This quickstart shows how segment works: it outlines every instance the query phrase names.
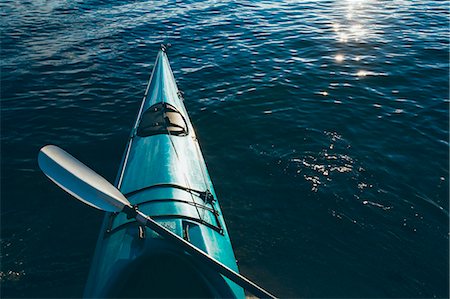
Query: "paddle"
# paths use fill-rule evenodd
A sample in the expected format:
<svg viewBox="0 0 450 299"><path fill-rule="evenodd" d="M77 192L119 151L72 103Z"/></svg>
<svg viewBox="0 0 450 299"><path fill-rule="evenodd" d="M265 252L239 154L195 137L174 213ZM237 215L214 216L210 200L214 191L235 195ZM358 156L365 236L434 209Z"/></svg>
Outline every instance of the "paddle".
<svg viewBox="0 0 450 299"><path fill-rule="evenodd" d="M208 255L207 254L156 222L148 216L138 210L133 208L131 204L119 190L102 177L59 147L52 145L46 145L40 151L38 157L38 162L40 167L44 174L65 191L86 204L98 209L109 212L125 212L129 217L134 218L140 223L148 227L180 247L206 264L253 294L261 298L277 298L251 281Z"/></svg>

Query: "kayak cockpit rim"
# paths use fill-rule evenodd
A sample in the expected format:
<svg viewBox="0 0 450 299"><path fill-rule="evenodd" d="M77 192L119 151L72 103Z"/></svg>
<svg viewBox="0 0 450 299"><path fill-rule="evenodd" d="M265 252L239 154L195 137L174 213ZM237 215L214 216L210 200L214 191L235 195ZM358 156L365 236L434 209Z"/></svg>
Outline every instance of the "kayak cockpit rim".
<svg viewBox="0 0 450 299"><path fill-rule="evenodd" d="M117 276L111 278L108 284L111 286L105 296L115 298L133 298L142 296L142 294L151 294L152 298L229 298L233 297L233 293L230 288L226 283L216 283L225 279L221 276L201 266L194 257L185 253L173 252L169 251L154 253L150 256L141 256L119 271ZM219 289L215 288L218 285L223 286ZM150 285L148 281L154 282Z"/></svg>

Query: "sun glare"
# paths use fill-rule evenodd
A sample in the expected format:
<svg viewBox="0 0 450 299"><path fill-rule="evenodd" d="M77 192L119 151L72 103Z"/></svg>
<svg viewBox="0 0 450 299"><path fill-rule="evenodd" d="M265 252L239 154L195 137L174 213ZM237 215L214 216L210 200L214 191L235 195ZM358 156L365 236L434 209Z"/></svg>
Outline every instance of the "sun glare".
<svg viewBox="0 0 450 299"><path fill-rule="evenodd" d="M359 77L364 77L368 75L368 72L363 70L359 70L361 71L358 71L356 75Z"/></svg>
<svg viewBox="0 0 450 299"><path fill-rule="evenodd" d="M344 59L344 55L340 54L338 54L335 56L335 60L338 62L340 62L344 61L345 57Z"/></svg>

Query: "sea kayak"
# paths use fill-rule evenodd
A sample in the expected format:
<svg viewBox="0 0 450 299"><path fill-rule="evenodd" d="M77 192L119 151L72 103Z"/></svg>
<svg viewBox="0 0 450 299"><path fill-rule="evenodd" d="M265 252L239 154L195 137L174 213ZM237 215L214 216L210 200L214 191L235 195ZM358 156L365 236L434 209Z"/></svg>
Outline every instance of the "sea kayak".
<svg viewBox="0 0 450 299"><path fill-rule="evenodd" d="M116 180L116 186L133 205L163 226L192 244L231 269L237 272L238 268L224 219L193 128L174 78L165 49L163 46L158 54L137 118L129 139ZM134 219L128 219L125 213L107 213L101 229L84 294L88 298L111 297L123 297L218 298L245 298L242 288L155 232L141 225Z"/></svg>

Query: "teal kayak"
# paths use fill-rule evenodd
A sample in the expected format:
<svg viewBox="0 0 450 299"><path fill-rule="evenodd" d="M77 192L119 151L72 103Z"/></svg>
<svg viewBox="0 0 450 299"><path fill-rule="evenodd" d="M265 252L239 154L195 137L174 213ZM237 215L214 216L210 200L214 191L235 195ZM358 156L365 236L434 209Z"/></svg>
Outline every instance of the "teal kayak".
<svg viewBox="0 0 450 299"><path fill-rule="evenodd" d="M193 128L174 78L164 46L158 54L137 118L129 139L116 180L116 186L134 206L160 224L236 272L238 268L222 213ZM206 266L194 256L162 237L152 230L141 225L134 219L129 219L125 213L107 213L101 229L84 294L88 298L111 297L117 298L121 297L212 298L245 298L242 288L216 271Z"/></svg>

